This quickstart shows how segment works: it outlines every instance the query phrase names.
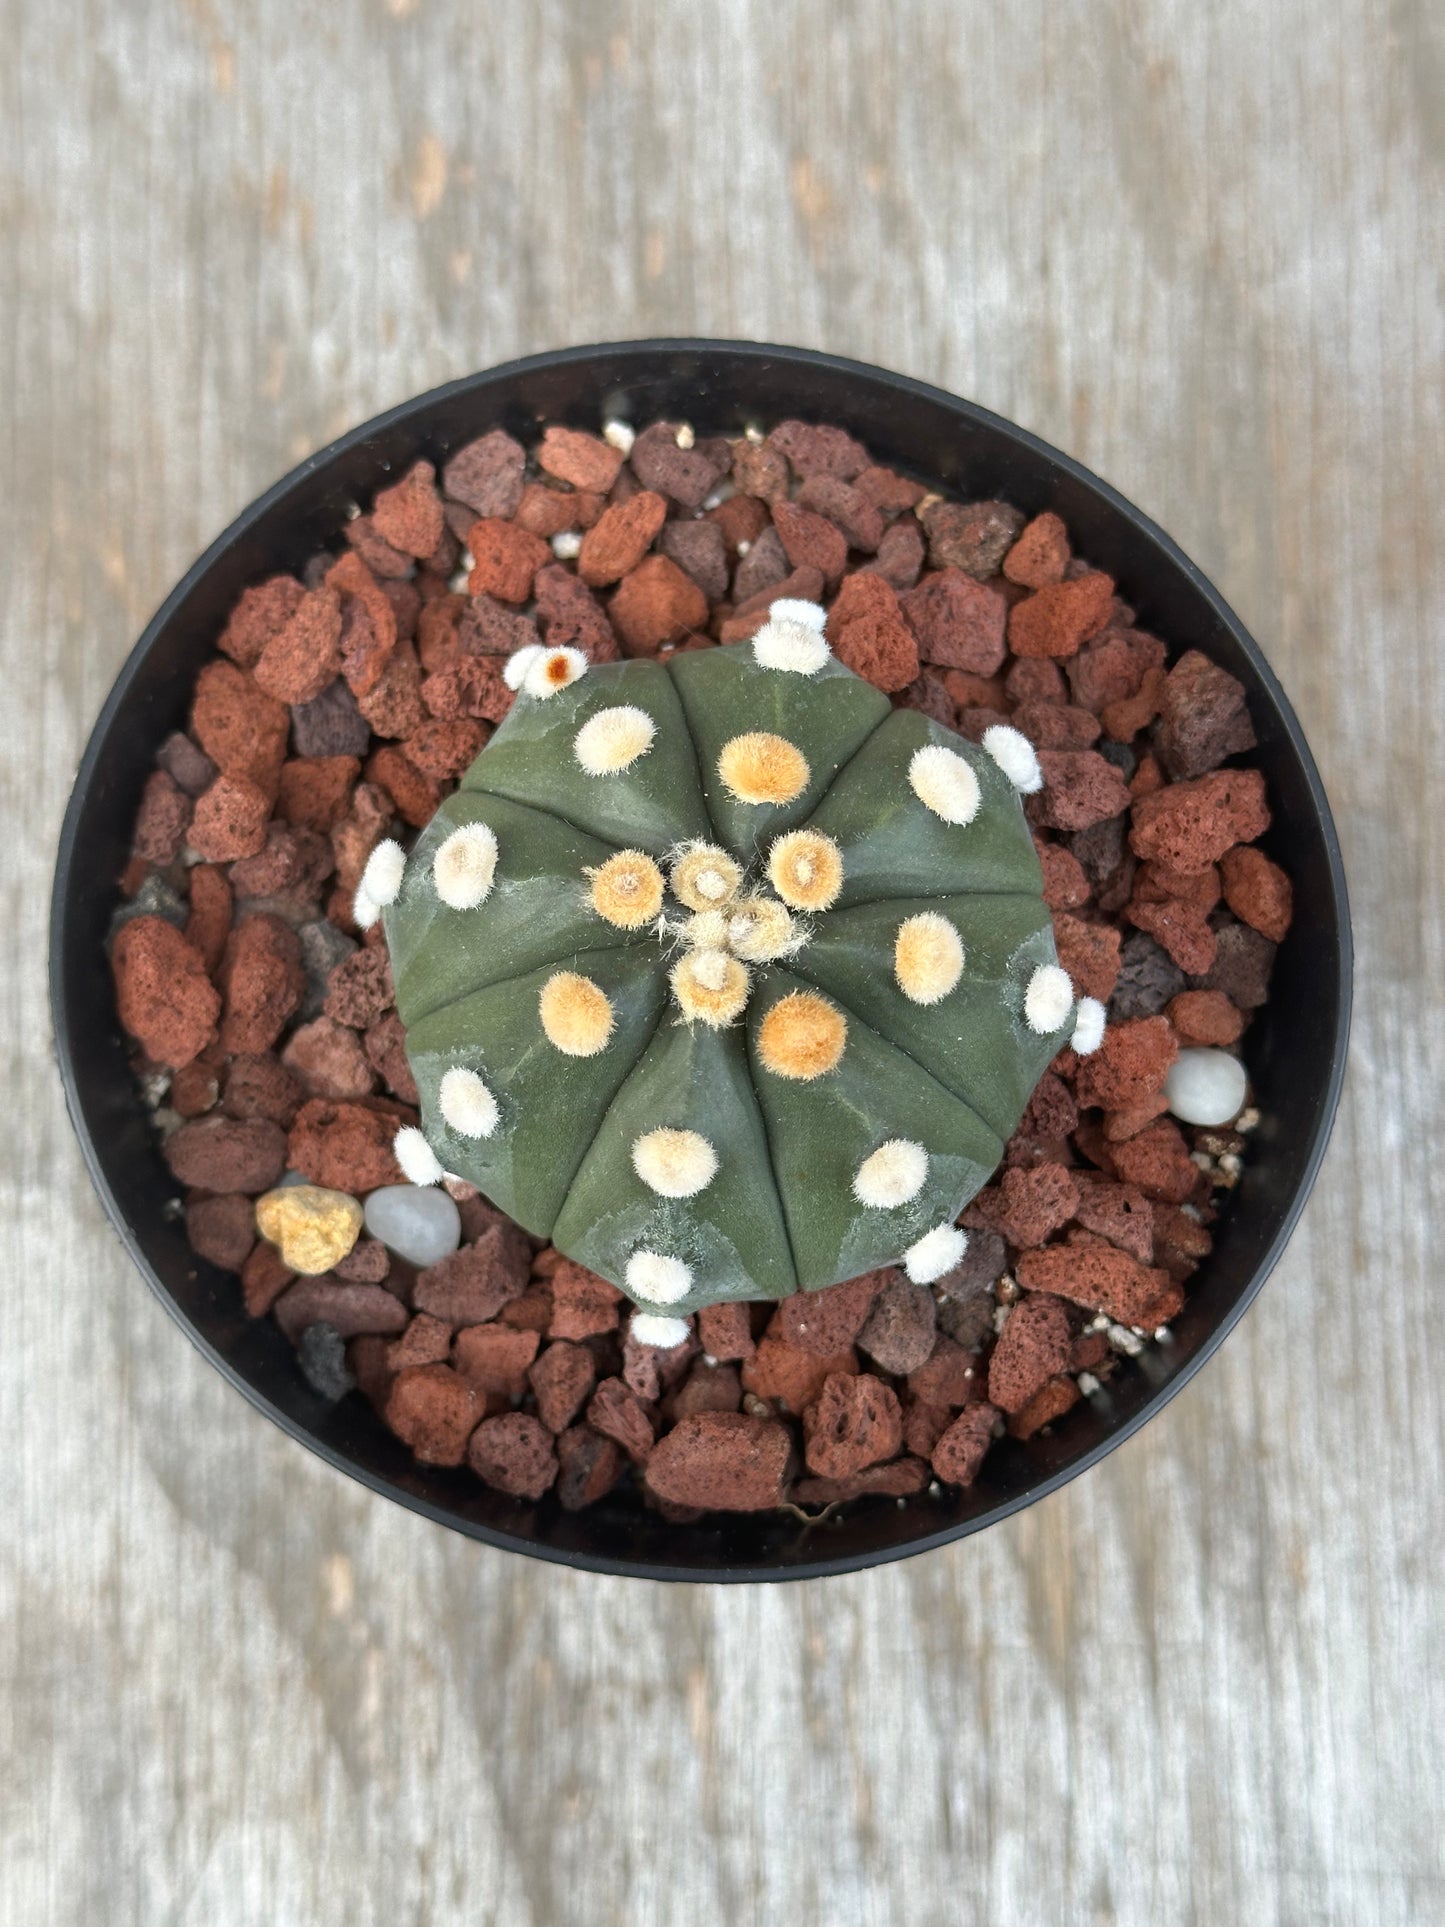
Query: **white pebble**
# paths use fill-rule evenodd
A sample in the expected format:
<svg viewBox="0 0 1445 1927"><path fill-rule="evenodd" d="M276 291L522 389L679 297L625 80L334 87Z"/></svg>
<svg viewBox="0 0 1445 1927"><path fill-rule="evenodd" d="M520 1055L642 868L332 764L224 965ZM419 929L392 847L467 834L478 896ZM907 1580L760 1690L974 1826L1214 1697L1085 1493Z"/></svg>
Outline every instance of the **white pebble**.
<svg viewBox="0 0 1445 1927"><path fill-rule="evenodd" d="M1233 1120L1244 1106L1247 1089L1246 1071L1239 1060L1219 1049L1195 1048L1182 1050L1166 1077L1165 1096L1170 1109L1180 1121L1204 1127L1221 1126Z"/></svg>
<svg viewBox="0 0 1445 1927"><path fill-rule="evenodd" d="M364 1203L364 1220L367 1233L409 1263L422 1267L435 1264L458 1248L461 1238L461 1220L457 1205L444 1189L434 1188L422 1189L409 1184L383 1187L372 1192Z"/></svg>

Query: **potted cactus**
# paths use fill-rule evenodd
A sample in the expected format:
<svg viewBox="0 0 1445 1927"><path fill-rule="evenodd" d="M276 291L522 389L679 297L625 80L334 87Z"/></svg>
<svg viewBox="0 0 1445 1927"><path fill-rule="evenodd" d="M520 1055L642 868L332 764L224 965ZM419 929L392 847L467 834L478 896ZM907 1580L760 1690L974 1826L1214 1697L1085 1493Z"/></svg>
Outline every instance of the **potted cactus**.
<svg viewBox="0 0 1445 1927"><path fill-rule="evenodd" d="M374 851L359 891L358 919L383 917L423 1122L398 1134L397 1155L413 1183L464 1178L525 1227L627 1292L642 1342L671 1346L687 1336L680 1315L726 1299L780 1298L900 1262L915 1283L930 1283L958 1264L966 1239L954 1220L994 1170L1040 1075L1060 1048L1095 1049L1103 1034L1103 1007L1075 993L1057 959L1038 861L1019 798L1042 782L1032 747L1015 729L997 725L975 746L917 711L899 708L831 655L820 606L778 601L751 644L592 667L575 648L525 648L507 664L517 704L409 854L390 841Z"/></svg>

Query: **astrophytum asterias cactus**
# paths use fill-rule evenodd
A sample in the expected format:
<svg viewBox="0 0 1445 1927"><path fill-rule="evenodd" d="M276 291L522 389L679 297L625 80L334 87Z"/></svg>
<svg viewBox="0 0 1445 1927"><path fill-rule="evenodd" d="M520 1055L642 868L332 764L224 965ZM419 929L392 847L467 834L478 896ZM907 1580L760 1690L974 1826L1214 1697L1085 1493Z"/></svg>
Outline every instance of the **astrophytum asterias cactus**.
<svg viewBox="0 0 1445 1927"><path fill-rule="evenodd" d="M1044 1067L1066 1042L1097 1042L1101 1011L1077 1000L1056 956L1039 864L1017 793L1040 783L1032 749L1014 730L997 729L978 748L913 709L899 709L831 656L815 606L777 604L755 642L591 668L576 650L524 650L507 665L518 702L404 861L378 851L362 888L381 904L423 1124L398 1146L409 1176L466 1178L532 1233L624 1288L662 1341L677 1314L723 1299L785 1296L900 1261L919 1283L944 1275L964 1250L954 1219L994 1170Z"/></svg>

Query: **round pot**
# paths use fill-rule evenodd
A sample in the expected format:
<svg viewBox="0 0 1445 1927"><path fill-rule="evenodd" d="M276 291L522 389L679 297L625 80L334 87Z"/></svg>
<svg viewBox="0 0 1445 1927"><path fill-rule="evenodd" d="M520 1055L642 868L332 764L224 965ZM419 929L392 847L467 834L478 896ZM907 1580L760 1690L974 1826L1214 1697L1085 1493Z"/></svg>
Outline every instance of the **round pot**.
<svg viewBox="0 0 1445 1927"><path fill-rule="evenodd" d="M556 351L457 381L385 413L310 457L247 509L189 570L144 631L109 696L84 754L62 831L52 902L50 976L56 1050L71 1117L104 1207L148 1285L207 1357L259 1410L338 1469L438 1522L499 1547L602 1572L674 1579L754 1581L837 1574L926 1550L981 1529L1053 1491L1130 1437L1194 1375L1237 1323L1280 1255L1310 1191L1332 1126L1344 1072L1350 1006L1351 944L1341 854L1321 780L1292 710L1258 646L1200 572L1153 522L1077 463L999 417L920 382L820 353L757 344L667 340ZM1027 512L1058 511L1078 552L1115 577L1143 627L1164 637L1172 653L1198 647L1246 684L1275 821L1263 844L1295 882L1296 922L1277 957L1271 999L1249 1030L1246 1053L1262 1116L1245 1167L1168 1342L1125 1364L1098 1399L1082 1401L1044 1437L998 1443L972 1489L858 1502L819 1523L782 1511L668 1524L626 1492L572 1515L549 1498L533 1506L487 1490L469 1471L419 1466L357 1393L332 1406L311 1391L275 1322L246 1318L237 1281L195 1257L169 1204L176 1194L130 1070L103 945L142 787L162 737L185 722L194 678L241 589L333 542L350 509L420 456L435 462L496 425L533 440L542 421L596 429L604 412L634 421L681 415L709 434L797 415L846 425L876 457L967 500L999 495Z"/></svg>

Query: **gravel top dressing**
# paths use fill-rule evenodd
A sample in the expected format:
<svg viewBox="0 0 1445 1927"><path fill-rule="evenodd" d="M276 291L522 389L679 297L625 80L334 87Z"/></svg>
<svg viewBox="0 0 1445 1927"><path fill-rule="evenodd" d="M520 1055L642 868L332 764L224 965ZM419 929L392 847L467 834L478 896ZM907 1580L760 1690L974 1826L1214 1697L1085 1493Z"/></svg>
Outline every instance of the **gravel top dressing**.
<svg viewBox="0 0 1445 1927"><path fill-rule="evenodd" d="M197 1254L235 1276L248 1314L276 1318L325 1397L366 1397L418 1459L572 1510L631 1480L662 1514L806 1509L969 1483L1003 1433L1028 1438L1151 1345L1165 1345L1257 1119L1249 1106L1249 1023L1292 915L1289 878L1254 845L1270 826L1242 685L1199 653L1136 628L1118 584L1075 554L1057 515L945 498L876 463L844 427L784 420L733 440L697 436L686 422L549 427L528 450L502 429L380 492L301 573L252 584L213 641L185 731L157 744L110 943L120 1016ZM570 936L542 927L562 899L532 900L512 919L529 1012L552 1056L530 1087L550 1127L584 1132L608 1045L626 1043L630 983L617 973L647 945L648 1022L670 1037L678 1117L648 1115L596 1166L588 1216L555 1236L601 1270L560 1254L547 1236L547 1159L512 1180L496 1148L511 1124L511 1086L492 1089L490 1052L517 1014L497 1016L484 945L466 964L481 985L472 1029L446 1019L456 945L435 937L485 902L499 870L483 772L509 767L531 715L569 716L592 687L679 691L700 748L736 680L769 669L792 685L855 690L868 728L832 721L810 763L787 732L740 733L730 718L717 846L662 834L686 804L651 696L576 709L568 760L545 770L574 823L568 786L650 773L632 836L531 843L607 940L560 970ZM838 1011L848 992L893 999L913 1048L954 997L974 997L995 931L975 939L928 907L959 902L932 876L874 968L839 931L850 911L849 868L871 826L848 759L873 729L907 743L912 796L927 821L1017 823L1017 851L1002 874L1016 903L1040 904L995 974L1014 1039L969 1029L955 1076L979 1053L1020 1081L1017 1099L971 1147L943 1144L920 1070L914 1123L842 1149L824 1238L780 1151L808 1130L800 1105L890 1046ZM726 1111L717 1039L750 1039L787 1098L749 1153L738 1125L687 1129L679 1107L703 1090ZM640 1193L635 1224L677 1222L710 1196L714 1215L756 1269L723 1278L734 1245L696 1242L689 1260L597 1232L612 1190ZM771 886L755 893L729 808L823 809L755 853ZM492 779L516 815L545 752Z"/></svg>

